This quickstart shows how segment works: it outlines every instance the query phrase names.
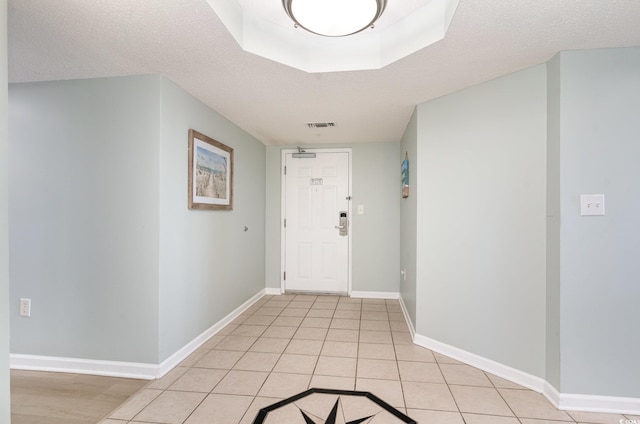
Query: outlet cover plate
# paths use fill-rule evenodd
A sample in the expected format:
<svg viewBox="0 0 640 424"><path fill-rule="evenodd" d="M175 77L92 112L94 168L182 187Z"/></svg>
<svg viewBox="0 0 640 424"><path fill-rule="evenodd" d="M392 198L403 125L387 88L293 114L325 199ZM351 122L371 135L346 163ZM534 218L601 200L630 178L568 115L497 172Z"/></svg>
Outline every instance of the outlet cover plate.
<svg viewBox="0 0 640 424"><path fill-rule="evenodd" d="M593 194L589 195L580 195L580 214L583 216L600 216L605 215L605 198L604 194Z"/></svg>
<svg viewBox="0 0 640 424"><path fill-rule="evenodd" d="M31 299L24 298L20 298L20 316L26 317L30 317L31 313Z"/></svg>

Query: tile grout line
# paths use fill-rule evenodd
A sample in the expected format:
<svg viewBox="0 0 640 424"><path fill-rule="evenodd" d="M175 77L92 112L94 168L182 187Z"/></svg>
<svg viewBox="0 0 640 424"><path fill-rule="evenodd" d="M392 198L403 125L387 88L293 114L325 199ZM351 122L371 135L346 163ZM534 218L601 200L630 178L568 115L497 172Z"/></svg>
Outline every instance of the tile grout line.
<svg viewBox="0 0 640 424"><path fill-rule="evenodd" d="M289 341L281 353L278 359L269 373L258 389L247 409L240 418L240 422L242 422L256 400L260 392L268 380L280 359L291 342L292 338L290 338ZM255 345L265 331L273 325L273 321L282 316L282 312L287 309L285 305L282 310L271 323L267 327L256 340ZM290 300L287 304L287 307L291 302ZM255 312L254 314L251 316L255 316ZM295 327L298 328L300 327Z"/></svg>
<svg viewBox="0 0 640 424"><path fill-rule="evenodd" d="M522 424L521 420L511 406L507 401L502 394L498 389L494 382L489 376L487 372L483 370L481 370L483 374L488 380L491 385L491 386L498 394L503 401L507 406L513 415L520 424Z"/></svg>
<svg viewBox="0 0 640 424"><path fill-rule="evenodd" d="M444 374L440 363L438 360L438 358L434 356L435 362L441 375L442 375L444 382L455 405L457 409L457 411L464 423L468 420L465 419L463 414L458 403Z"/></svg>
<svg viewBox="0 0 640 424"><path fill-rule="evenodd" d="M250 350L253 345L255 345L260 338L264 331L256 338L256 339L247 349L239 359L232 365L231 366L228 370L224 370L226 371L224 375L209 391L198 405L197 407L193 409L189 415L183 422L183 424L194 414L200 405L211 395L212 395L216 387L218 387L221 382L230 374L233 369L233 368ZM264 381L262 384L255 396L250 396L253 398L242 417L241 416L240 420L244 419L244 417L255 400L256 397L260 390L264 384ZM221 340L217 342L209 351L215 350L215 346L219 345L224 339ZM257 316L255 315L259 310L259 309L263 307L262 305L261 307L251 314L250 316ZM234 329L233 331L226 335L225 339L233 334ZM236 329L241 325L243 325L241 322ZM190 369L194 368L194 366L191 366ZM266 305L267 302L262 303ZM243 322L247 321L246 320L246 319L242 321ZM268 324L267 328L270 326ZM265 381L266 383L266 378Z"/></svg>
<svg viewBox="0 0 640 424"><path fill-rule="evenodd" d="M228 375L234 368L251 350L260 340L271 339L282 339L279 337L264 337L264 335L271 327L281 327L274 323L279 317L294 317L287 314L287 309L303 309L290 305L295 302L295 296L288 299L277 315L262 315L260 309L268 307L269 300L273 300L274 296L269 297L261 303L257 304L267 296L265 296L253 305L254 309L249 313L244 313L240 315L248 315L241 321L235 320L228 324L235 326L223 335L218 333L212 337L223 336L218 340L207 347L200 356L184 365L181 364L186 361L188 357L176 366L172 371L180 367L186 368L186 371L160 389L155 389L161 392L142 408L126 422L132 422L147 408L161 396L168 392L177 392L200 393L204 394L203 398L193 409L181 423L186 423L205 401ZM203 392L188 390L172 390L171 387L173 386L191 370L208 367L198 367L197 364L210 353L217 350L222 351L227 349L217 349L222 342L230 337L234 336L234 331L238 330L243 325L258 325L266 327L255 337L255 339L251 344L239 351L243 354L227 369L219 369L225 372L216 384L207 392ZM266 352L254 351L257 353L277 353L277 358L273 365L267 373L266 377L257 390L254 395L243 395L251 398L251 401L242 415L238 423L246 419L247 415L262 389L271 376L275 374L275 369L282 358L300 330L309 328L314 329L319 328L326 329L323 327L302 327L307 318L324 318L321 313L320 316L309 316L314 309L314 305L326 302L317 302L317 295L312 303L311 301L309 307L305 307L306 311L305 315L296 318L301 318L297 326L281 326L284 327L290 327L295 329L290 337L281 337L288 341L281 350L272 352ZM404 408L404 412L408 415L408 406L402 378L400 374L400 361L398 355L398 346L407 344L403 332L399 330L394 331L391 325L391 318L390 313L397 312L394 308L390 309L390 303L385 301L385 313L388 315L385 321L388 326L391 337L391 344L396 371L398 372L398 380ZM341 303L339 298L331 309L327 308L315 308L318 310L331 310L331 317L325 317L330 319L322 340L314 339L322 342L317 355L310 355L317 357L316 361L312 370L309 375L309 381L306 388L310 388L321 358L328 341L329 335L333 321L340 318L336 317L338 309ZM355 358L355 371L353 383L353 390L357 390L358 386L358 367L360 364L362 350L361 341L365 312L378 312L374 309L365 311L365 302L360 299L359 306L359 317L356 331L358 331ZM463 415L457 400L454 396L449 383L443 371L443 366L448 362L442 361L435 357L434 361L447 386L448 392L456 406L457 411L463 422L467 422ZM511 405L506 400L496 383L489 376L487 372L480 370L489 381L490 386L499 394L500 398L506 404L516 421L523 423L522 419L527 418L517 416ZM274 317L269 324L265 324L244 323L251 317L257 317L264 316ZM468 387L484 387L486 386L471 384L468 381L463 384L455 384ZM470 414L481 415L489 417L497 415L474 412L467 412ZM570 423L576 423L578 420L569 414ZM347 352L336 356L342 358L348 358ZM235 337L254 337L246 335L235 335ZM376 378L376 380L386 381L388 379L382 378ZM296 339L303 341L312 341L312 339ZM107 418L118 409L117 408L106 416ZM439 409L426 409L432 411L442 411ZM387 331L370 329L366 331ZM143 390L150 385L146 385L140 390ZM250 372L257 372L259 371L246 370ZM372 321L383 321L381 320L373 319ZM342 309L346 311L351 309ZM374 302L370 304L378 304ZM307 373L299 373L305 375ZM290 355L297 355L293 353Z"/></svg>
<svg viewBox="0 0 640 424"><path fill-rule="evenodd" d="M394 358L397 367L400 387L400 391L401 391L405 414L409 417L409 413L405 395L405 392L402 377L400 373L399 366L399 360L397 355L397 351L395 343L394 344L392 339L392 345L394 354ZM388 314L389 322L388 320L390 331L392 331L390 317ZM387 314L391 313L387 303Z"/></svg>
<svg viewBox="0 0 640 424"><path fill-rule="evenodd" d="M356 351L356 356L354 382L353 390L358 390L358 373L359 359L360 361L359 355L360 347L361 339L360 341L361 336L362 320L364 310L363 307L363 302L361 298L360 302L360 306L358 326L358 335Z"/></svg>
<svg viewBox="0 0 640 424"><path fill-rule="evenodd" d="M190 417L197 411L199 406L210 396L218 385L229 375L233 368L242 358L257 341L261 337L257 337L256 340L234 364L226 371L224 375L209 391L204 397L197 407L193 409L187 418L183 422L183 424L187 422ZM248 411L251 405L255 400L255 396L253 396L253 399L249 405L247 409L243 415L240 419L241 421L244 417L244 416ZM222 339L212 347L209 351L215 350L215 346L216 346L222 342ZM229 335L225 336L225 338L229 337L234 332L232 331ZM256 311L250 316L255 316ZM239 324L237 328L243 324ZM194 367L192 365L191 369ZM247 320L243 320L243 322L245 321Z"/></svg>

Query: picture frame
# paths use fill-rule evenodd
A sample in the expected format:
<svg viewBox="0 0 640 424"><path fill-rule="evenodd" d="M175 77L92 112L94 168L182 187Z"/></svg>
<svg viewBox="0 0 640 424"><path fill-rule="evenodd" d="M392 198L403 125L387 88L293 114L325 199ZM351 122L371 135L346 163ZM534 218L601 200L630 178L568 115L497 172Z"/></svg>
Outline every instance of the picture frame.
<svg viewBox="0 0 640 424"><path fill-rule="evenodd" d="M234 160L232 148L193 129L189 129L188 142L188 209L215 210L233 210L233 170Z"/></svg>

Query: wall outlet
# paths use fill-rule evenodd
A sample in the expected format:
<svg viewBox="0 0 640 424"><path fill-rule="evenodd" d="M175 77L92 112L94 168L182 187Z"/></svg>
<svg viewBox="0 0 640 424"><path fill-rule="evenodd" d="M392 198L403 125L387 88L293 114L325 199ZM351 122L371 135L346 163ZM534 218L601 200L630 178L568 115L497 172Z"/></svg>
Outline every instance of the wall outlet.
<svg viewBox="0 0 640 424"><path fill-rule="evenodd" d="M31 299L24 298L20 298L20 316L29 317L30 317L31 313Z"/></svg>

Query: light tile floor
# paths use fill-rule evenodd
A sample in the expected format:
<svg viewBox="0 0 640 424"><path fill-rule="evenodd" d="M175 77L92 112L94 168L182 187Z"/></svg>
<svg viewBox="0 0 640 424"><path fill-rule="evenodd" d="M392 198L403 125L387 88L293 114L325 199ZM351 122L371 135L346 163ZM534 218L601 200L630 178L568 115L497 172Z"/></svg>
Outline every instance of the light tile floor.
<svg viewBox="0 0 640 424"><path fill-rule="evenodd" d="M542 395L500 378L413 344L398 300L358 299L335 296L283 295L265 296L161 379L151 382L105 419L101 424L148 423L179 424L251 424L260 409L312 387L364 391L372 393L420 423L439 424L557 424L567 423L595 424L619 424L625 420L640 420L637 416L558 411ZM387 422L382 418L372 424Z"/></svg>

